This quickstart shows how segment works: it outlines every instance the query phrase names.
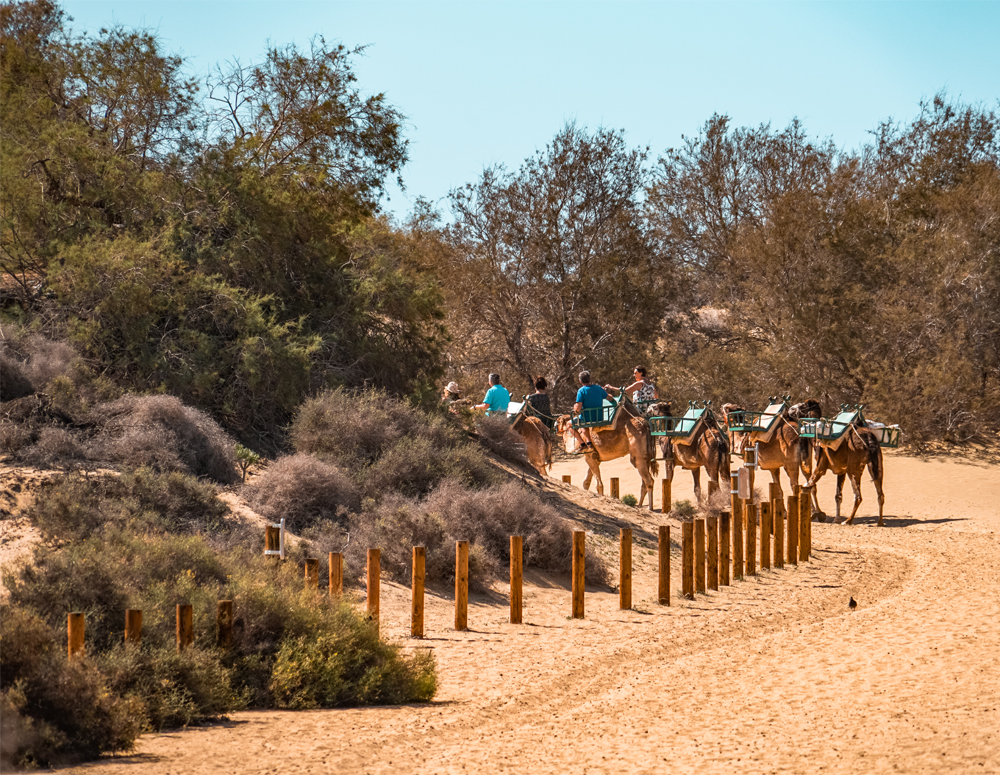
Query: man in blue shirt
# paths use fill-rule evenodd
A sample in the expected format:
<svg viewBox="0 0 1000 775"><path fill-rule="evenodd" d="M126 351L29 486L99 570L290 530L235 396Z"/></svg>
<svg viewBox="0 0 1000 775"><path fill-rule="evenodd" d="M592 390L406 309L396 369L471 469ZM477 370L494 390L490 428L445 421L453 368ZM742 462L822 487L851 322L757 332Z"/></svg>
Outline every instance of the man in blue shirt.
<svg viewBox="0 0 1000 775"><path fill-rule="evenodd" d="M608 394L601 386L591 384L591 375L589 371L584 371L579 374L579 379L581 386L577 394L574 406L574 413L579 414L582 422L593 422L601 419L604 400L607 398ZM581 443L581 451L592 451L594 447L591 438L589 428L583 428L578 432L574 429L578 439Z"/></svg>
<svg viewBox="0 0 1000 775"><path fill-rule="evenodd" d="M507 409L510 402L510 394L501 384L500 375L492 372L489 376L490 387L484 398L484 402L474 407L476 409L485 409L487 415L506 415Z"/></svg>

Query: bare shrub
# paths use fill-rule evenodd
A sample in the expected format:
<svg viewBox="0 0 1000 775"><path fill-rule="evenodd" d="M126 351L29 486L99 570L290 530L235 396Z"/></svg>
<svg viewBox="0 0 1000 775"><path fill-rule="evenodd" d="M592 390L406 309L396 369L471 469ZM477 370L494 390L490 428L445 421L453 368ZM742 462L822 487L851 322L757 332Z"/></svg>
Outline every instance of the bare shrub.
<svg viewBox="0 0 1000 775"><path fill-rule="evenodd" d="M41 428L36 441L27 448L20 451L19 459L29 464L41 467L52 467L76 461L82 461L88 458L87 452L75 434L63 428L50 426Z"/></svg>
<svg viewBox="0 0 1000 775"><path fill-rule="evenodd" d="M6 401L30 395L35 392L33 384L25 373L23 364L11 357L5 352L0 352L0 401Z"/></svg>
<svg viewBox="0 0 1000 775"><path fill-rule="evenodd" d="M77 375L82 366L80 355L66 342L53 340L37 334L27 336L22 346L28 356L26 367L27 376L36 387L44 389L47 384L56 377L63 376L72 378Z"/></svg>
<svg viewBox="0 0 1000 775"><path fill-rule="evenodd" d="M409 580L412 546L425 546L425 574L428 581L448 581L454 577L454 548L456 540L468 540L470 544L470 586L481 589L501 576L509 563L509 536L524 536L525 565L556 573L570 573L572 566L572 532L567 522L533 492L513 482L481 490L471 490L455 480L445 480L423 500L398 494L388 496L378 503L368 502L362 512L350 518L351 543L344 561L352 568L364 568L367 547L380 547L382 568L390 577L400 581ZM588 553L586 566L588 581L605 583L609 573L599 555ZM342 541L342 533L335 540Z"/></svg>
<svg viewBox="0 0 1000 775"><path fill-rule="evenodd" d="M92 415L101 428L93 444L95 457L135 466L144 465L163 471L177 470L209 478L222 483L232 483L239 479L234 456L234 441L207 414L184 404L173 396L141 396L129 395L115 401L98 405Z"/></svg>
<svg viewBox="0 0 1000 775"><path fill-rule="evenodd" d="M347 511L360 509L360 498L356 487L348 476L335 466L308 454L296 454L278 459L246 487L247 499L253 509L266 518L274 521L285 517L290 528L300 531L324 520L343 521Z"/></svg>
<svg viewBox="0 0 1000 775"><path fill-rule="evenodd" d="M476 418L476 429L481 443L492 453L503 459L525 468L530 468L530 464L526 456L525 445L520 435L511 430L510 424L506 417L482 415Z"/></svg>

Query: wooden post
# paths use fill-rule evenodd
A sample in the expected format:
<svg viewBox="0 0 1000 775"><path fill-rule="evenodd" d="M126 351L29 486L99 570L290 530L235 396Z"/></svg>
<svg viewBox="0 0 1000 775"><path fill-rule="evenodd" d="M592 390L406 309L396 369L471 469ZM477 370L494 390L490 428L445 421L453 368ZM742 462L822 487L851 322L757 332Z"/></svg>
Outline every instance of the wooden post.
<svg viewBox="0 0 1000 775"><path fill-rule="evenodd" d="M779 497L776 500L772 499L772 515L774 542L774 567L781 570L784 566L785 549L784 544L784 523L785 523L783 502L780 496L780 488L778 492Z"/></svg>
<svg viewBox="0 0 1000 775"><path fill-rule="evenodd" d="M332 597L340 597L343 592L343 557L342 553L332 551L329 555L329 595Z"/></svg>
<svg viewBox="0 0 1000 775"><path fill-rule="evenodd" d="M772 523L771 512L771 502L765 501L760 504L760 515L761 519L760 534L760 569L765 570L771 568L771 527Z"/></svg>
<svg viewBox="0 0 1000 775"><path fill-rule="evenodd" d="M620 569L619 602L621 611L631 609L632 605L632 529L623 527L620 531Z"/></svg>
<svg viewBox="0 0 1000 775"><path fill-rule="evenodd" d="M812 518L811 502L809 491L805 489L800 489L799 498L800 520L799 557L800 561L804 562L810 560L811 528L811 516Z"/></svg>
<svg viewBox="0 0 1000 775"><path fill-rule="evenodd" d="M193 644L193 606L190 604L176 604L176 641L178 654Z"/></svg>
<svg viewBox="0 0 1000 775"><path fill-rule="evenodd" d="M694 522L687 521L682 524L682 593L685 598L694 600Z"/></svg>
<svg viewBox="0 0 1000 775"><path fill-rule="evenodd" d="M712 498L715 493L719 492L719 483L713 480L709 480L707 484L708 499L709 505L712 501Z"/></svg>
<svg viewBox="0 0 1000 775"><path fill-rule="evenodd" d="M468 560L469 546L468 541L456 541L456 550L455 593L455 631L463 631L468 629Z"/></svg>
<svg viewBox="0 0 1000 775"><path fill-rule="evenodd" d="M318 589L319 585L319 562L318 558L308 558L305 560L304 573L304 583L306 588L311 589Z"/></svg>
<svg viewBox="0 0 1000 775"><path fill-rule="evenodd" d="M585 586L585 531L573 531L572 566L572 607L571 614L572 618L584 619L585 614L584 600Z"/></svg>
<svg viewBox="0 0 1000 775"><path fill-rule="evenodd" d="M660 526L658 532L658 602L662 605L670 605L670 526Z"/></svg>
<svg viewBox="0 0 1000 775"><path fill-rule="evenodd" d="M775 503L782 503L782 491L779 482L771 482L769 485L769 499L771 503L771 507L772 519L776 511Z"/></svg>
<svg viewBox="0 0 1000 775"><path fill-rule="evenodd" d="M661 514L668 514L671 509L671 481L665 478L661 481Z"/></svg>
<svg viewBox="0 0 1000 775"><path fill-rule="evenodd" d="M81 657L85 655L85 617L84 613L76 612L67 614L67 650L68 658L72 659L76 657Z"/></svg>
<svg viewBox="0 0 1000 775"><path fill-rule="evenodd" d="M374 623L377 632L380 627L380 612L379 608L380 594L380 548L369 548L367 554L367 565L366 569L367 583L367 618Z"/></svg>
<svg viewBox="0 0 1000 775"><path fill-rule="evenodd" d="M231 649L233 644L233 600L219 600L217 603L217 646L222 649L227 650Z"/></svg>
<svg viewBox="0 0 1000 775"><path fill-rule="evenodd" d="M510 536L510 624L522 624L523 586L523 536Z"/></svg>
<svg viewBox="0 0 1000 775"><path fill-rule="evenodd" d="M720 514L720 559L719 564L721 585L730 585L731 581L730 573L731 553L731 513L723 510Z"/></svg>
<svg viewBox="0 0 1000 775"><path fill-rule="evenodd" d="M694 540L695 562L695 591L701 593L705 593L706 589L706 532L705 521L702 517L694 520Z"/></svg>
<svg viewBox="0 0 1000 775"><path fill-rule="evenodd" d="M563 475L562 477L562 481L567 484L571 484L571 475Z"/></svg>
<svg viewBox="0 0 1000 775"><path fill-rule="evenodd" d="M744 503L744 512L746 516L746 556L745 558L747 575L753 576L757 575L756 565L757 547L757 526L759 521L757 517L757 508L753 501L748 499Z"/></svg>
<svg viewBox="0 0 1000 775"><path fill-rule="evenodd" d="M265 527L265 545L264 549L265 553L273 551L278 552L280 548L280 528L267 523ZM267 555L279 559L278 555Z"/></svg>
<svg viewBox="0 0 1000 775"><path fill-rule="evenodd" d="M791 564L798 565L798 559L799 513L798 497L793 494L787 496L787 562Z"/></svg>
<svg viewBox="0 0 1000 775"><path fill-rule="evenodd" d="M137 609L126 609L124 639L126 644L133 644L137 645L141 643L142 633L142 611Z"/></svg>
<svg viewBox="0 0 1000 775"><path fill-rule="evenodd" d="M413 546L412 551L411 594L411 637L423 638L424 634L424 594L425 572L425 546Z"/></svg>
<svg viewBox="0 0 1000 775"><path fill-rule="evenodd" d="M733 559L733 570L732 575L734 580L742 579L744 575L744 547L742 502L739 497L738 490L738 475L731 475L732 535Z"/></svg>
<svg viewBox="0 0 1000 775"><path fill-rule="evenodd" d="M620 499L620 482L618 477L612 477L610 480L610 493L612 498L616 499Z"/></svg>
<svg viewBox="0 0 1000 775"><path fill-rule="evenodd" d="M718 518L714 517L709 517L706 521L708 534L707 545L707 583L708 589L717 591L719 588L719 547Z"/></svg>

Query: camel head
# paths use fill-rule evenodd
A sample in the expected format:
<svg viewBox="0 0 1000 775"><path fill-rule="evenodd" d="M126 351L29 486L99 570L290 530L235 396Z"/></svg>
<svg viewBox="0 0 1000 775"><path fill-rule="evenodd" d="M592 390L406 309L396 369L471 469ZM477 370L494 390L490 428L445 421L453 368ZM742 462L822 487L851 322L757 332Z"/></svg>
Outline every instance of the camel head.
<svg viewBox="0 0 1000 775"><path fill-rule="evenodd" d="M672 403L668 401L658 401L647 408L645 415L651 417L667 417L671 416Z"/></svg>
<svg viewBox="0 0 1000 775"><path fill-rule="evenodd" d="M720 410L722 414L724 423L728 425L728 421L729 415L735 412L742 412L746 411L745 407L731 403L721 405Z"/></svg>
<svg viewBox="0 0 1000 775"><path fill-rule="evenodd" d="M567 414L558 416L557 421L557 432L561 435L565 434L571 427L572 416Z"/></svg>
<svg viewBox="0 0 1000 775"><path fill-rule="evenodd" d="M788 418L796 422L803 418L818 418L822 417L822 409L820 404L816 400L808 399L807 401L795 404L788 409Z"/></svg>

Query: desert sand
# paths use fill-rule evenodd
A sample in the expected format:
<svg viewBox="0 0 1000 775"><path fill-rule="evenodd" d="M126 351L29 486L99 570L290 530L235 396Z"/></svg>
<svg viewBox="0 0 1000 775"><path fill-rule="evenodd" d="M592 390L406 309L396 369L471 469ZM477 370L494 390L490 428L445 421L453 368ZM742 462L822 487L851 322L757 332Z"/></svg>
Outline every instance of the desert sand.
<svg viewBox="0 0 1000 775"><path fill-rule="evenodd" d="M579 504L579 520L612 568L617 568L617 529L631 525L635 534L633 610L620 611L615 589L587 588L585 620L570 620L569 579L529 572L524 593L524 625L510 625L504 585L471 599L468 632L455 632L451 590L438 588L428 595L425 639L410 639L408 588L382 581L382 630L406 649L430 649L436 655L440 680L438 697L427 705L293 712L239 712L220 724L143 736L131 755L97 761L66 770L73 773L218 775L222 773L654 773L1000 773L1000 466L995 459L948 456L921 458L890 452L885 457L886 525L877 528L877 502L868 479L856 525L813 524L813 560L766 572L688 601L680 598L680 550L673 547L671 606L656 603L656 526L669 523L679 539L679 522L662 517L657 486L656 512L633 509L579 489L586 466L580 458L559 461L545 490ZM638 476L625 460L603 464L604 477L620 476L622 493L638 493ZM693 499L690 473L678 471L673 484L673 500ZM833 513L834 478L829 474L818 484L821 507ZM561 474L571 474L573 485L560 483ZM854 501L848 485L844 505Z"/></svg>

